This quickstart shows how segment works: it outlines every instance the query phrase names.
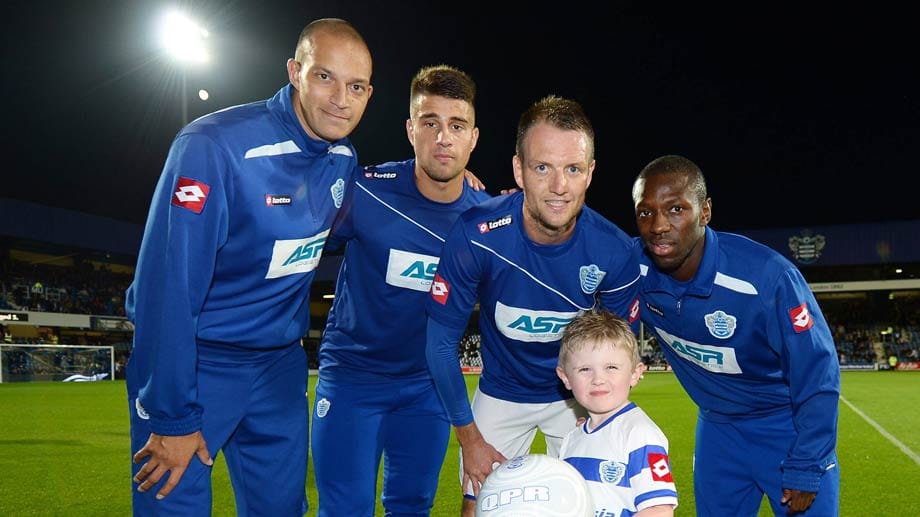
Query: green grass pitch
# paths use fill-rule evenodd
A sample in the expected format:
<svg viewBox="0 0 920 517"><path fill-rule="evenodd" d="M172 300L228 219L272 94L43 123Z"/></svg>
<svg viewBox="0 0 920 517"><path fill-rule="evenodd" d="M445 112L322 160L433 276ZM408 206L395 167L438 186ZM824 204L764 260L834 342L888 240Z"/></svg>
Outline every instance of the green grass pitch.
<svg viewBox="0 0 920 517"><path fill-rule="evenodd" d="M127 404L123 380L79 383L29 383L0 385L0 516L130 516L130 482ZM840 410L838 451L841 474L841 516L918 514L917 485L920 475L920 374L912 372L844 372ZM670 458L679 493L677 515L690 516L694 514L691 468L696 410L670 373L645 374L631 397L656 420L670 440ZM441 474L441 485L432 516L458 516L460 507L456 440L452 440ZM214 470L214 516L233 516L235 509L224 462L218 456ZM317 499L310 470L307 490L313 516ZM467 376L468 387L474 389L478 376ZM310 383L311 399L316 379L313 375ZM534 452L542 452L539 438ZM764 505L760 515L771 515Z"/></svg>

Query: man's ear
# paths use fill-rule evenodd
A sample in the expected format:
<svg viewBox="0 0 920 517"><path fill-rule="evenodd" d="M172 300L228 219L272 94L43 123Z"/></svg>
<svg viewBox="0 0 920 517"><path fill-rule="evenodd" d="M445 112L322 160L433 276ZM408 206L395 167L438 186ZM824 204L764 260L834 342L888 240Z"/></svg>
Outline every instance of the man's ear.
<svg viewBox="0 0 920 517"><path fill-rule="evenodd" d="M414 143L414 125L410 117L406 122L406 132L408 140L410 144L414 148L415 144Z"/></svg>
<svg viewBox="0 0 920 517"><path fill-rule="evenodd" d="M519 156L515 154L512 158L512 164L515 181L518 187L523 191L523 165Z"/></svg>
<svg viewBox="0 0 920 517"><path fill-rule="evenodd" d="M286 63L287 72L289 81L295 89L299 89L299 75L301 68L301 64L292 58L289 58Z"/></svg>
<svg viewBox="0 0 920 517"><path fill-rule="evenodd" d="M712 212L712 203L711 198L707 198L701 207L701 214L700 221L702 226L708 225L711 220Z"/></svg>

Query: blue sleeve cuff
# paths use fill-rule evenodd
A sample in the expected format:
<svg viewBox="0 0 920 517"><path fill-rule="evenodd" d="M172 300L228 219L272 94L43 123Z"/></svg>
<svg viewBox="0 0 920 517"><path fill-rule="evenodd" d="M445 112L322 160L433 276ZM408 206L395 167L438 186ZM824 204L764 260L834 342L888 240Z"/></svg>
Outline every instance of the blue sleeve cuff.
<svg viewBox="0 0 920 517"><path fill-rule="evenodd" d="M784 489L790 489L808 492L817 493L820 487L822 473L811 471L796 470L788 468L783 468L782 485Z"/></svg>
<svg viewBox="0 0 920 517"><path fill-rule="evenodd" d="M150 421L150 428L152 433L165 436L179 436L193 433L201 429L201 415L195 412L185 417L177 419L172 418L168 419L162 419L151 416Z"/></svg>

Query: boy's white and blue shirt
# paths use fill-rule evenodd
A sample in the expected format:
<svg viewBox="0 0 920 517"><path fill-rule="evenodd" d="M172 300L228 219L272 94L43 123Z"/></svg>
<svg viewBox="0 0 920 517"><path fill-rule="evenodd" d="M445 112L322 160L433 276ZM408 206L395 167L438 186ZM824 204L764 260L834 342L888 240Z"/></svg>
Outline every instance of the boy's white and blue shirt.
<svg viewBox="0 0 920 517"><path fill-rule="evenodd" d="M589 430L590 420L570 431L564 438L560 450L560 457L576 468L587 481L597 517L629 517L647 507L659 505L678 505L676 485L671 472L668 454L668 441L665 435L644 411L630 401L626 406L603 422Z"/></svg>

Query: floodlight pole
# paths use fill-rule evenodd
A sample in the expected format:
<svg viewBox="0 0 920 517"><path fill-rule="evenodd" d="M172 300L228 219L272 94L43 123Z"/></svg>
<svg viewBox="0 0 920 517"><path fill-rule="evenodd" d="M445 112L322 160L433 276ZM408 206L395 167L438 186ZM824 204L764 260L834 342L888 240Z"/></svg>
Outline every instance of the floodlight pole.
<svg viewBox="0 0 920 517"><path fill-rule="evenodd" d="M181 72L181 90L180 92L182 104L182 126L183 128L187 125L188 121L188 100L187 87L186 76L187 74L186 69L183 65Z"/></svg>

